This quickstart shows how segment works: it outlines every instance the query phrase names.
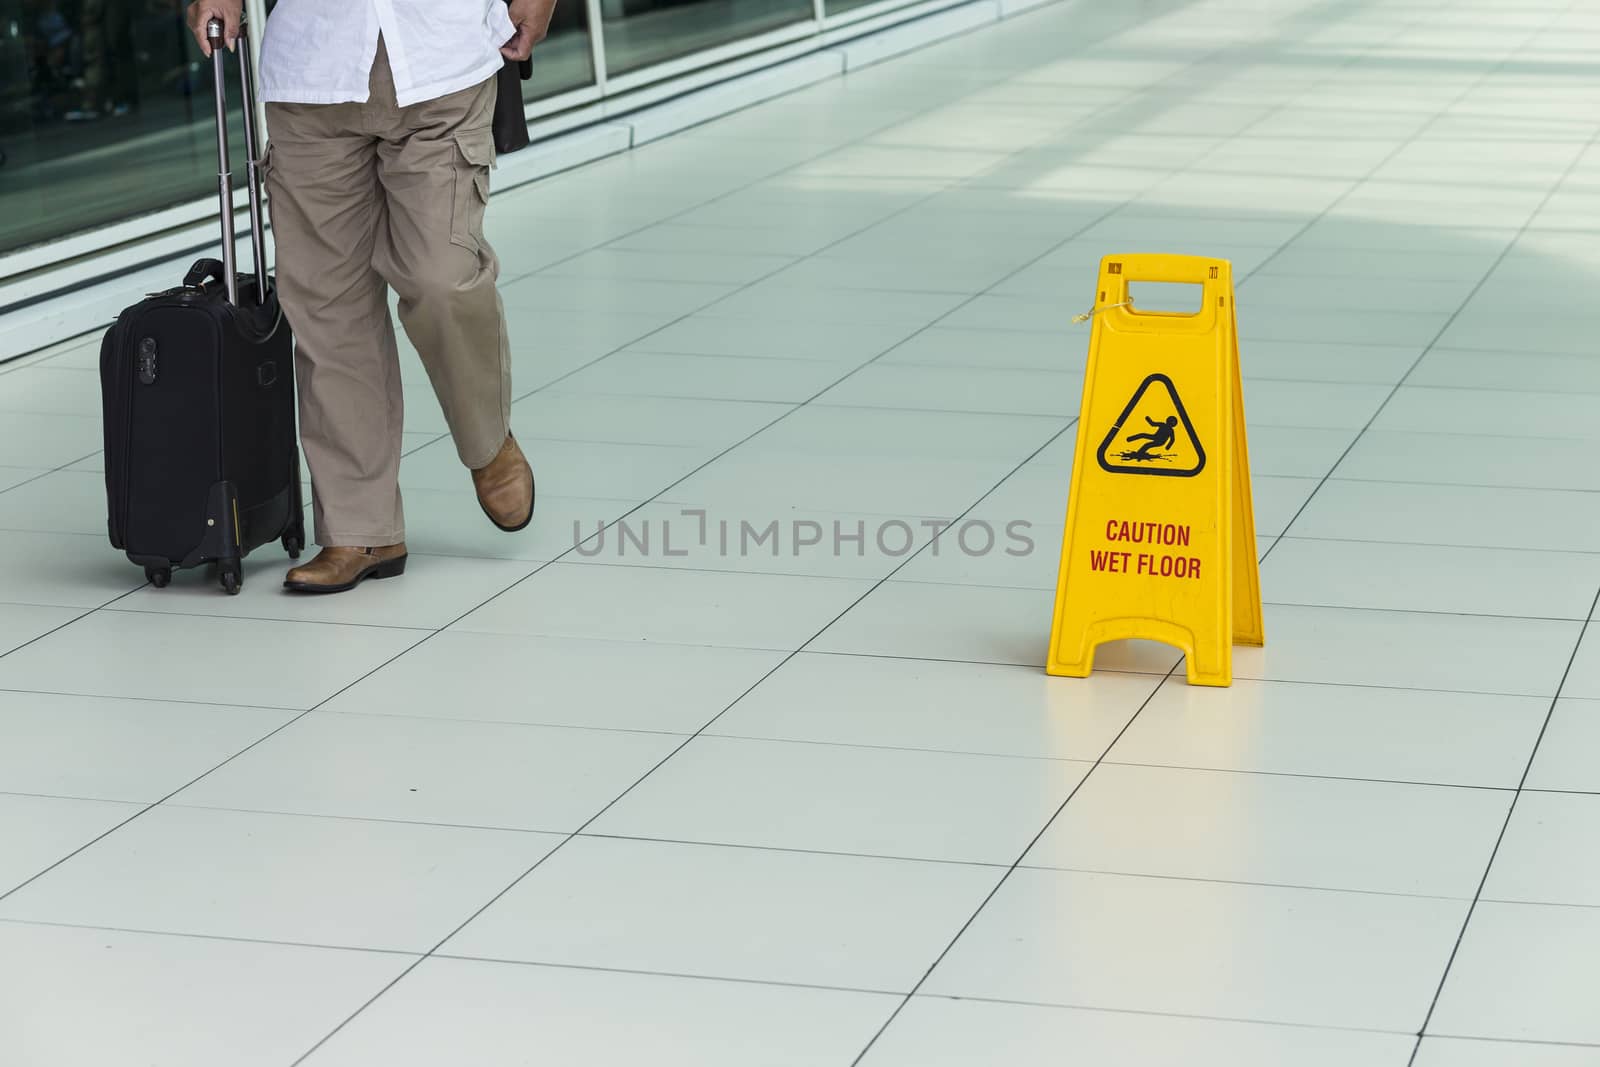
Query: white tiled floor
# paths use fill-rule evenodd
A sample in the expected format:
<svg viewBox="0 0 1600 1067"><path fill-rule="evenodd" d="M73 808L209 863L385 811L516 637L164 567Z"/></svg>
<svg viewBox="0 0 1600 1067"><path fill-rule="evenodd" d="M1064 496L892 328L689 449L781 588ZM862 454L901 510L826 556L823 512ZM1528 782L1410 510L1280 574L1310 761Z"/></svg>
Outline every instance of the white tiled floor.
<svg viewBox="0 0 1600 1067"><path fill-rule="evenodd" d="M105 545L94 337L0 369L0 1057L16 1065L736 1067L1575 1067L1600 1065L1600 636L1600 464L1595 463L1600 212L1600 0L1062 2L495 199L490 215L515 343L516 423L540 473L538 520L515 539L484 523L409 348L408 576L315 603L278 594L282 559L259 552L236 600L192 574L157 592ZM1091 681L1046 679L1044 656L1086 337L1072 328L1102 254L1121 251L1200 252L1235 261L1269 646L1238 652L1231 690L1191 690L1166 647L1107 647Z"/></svg>

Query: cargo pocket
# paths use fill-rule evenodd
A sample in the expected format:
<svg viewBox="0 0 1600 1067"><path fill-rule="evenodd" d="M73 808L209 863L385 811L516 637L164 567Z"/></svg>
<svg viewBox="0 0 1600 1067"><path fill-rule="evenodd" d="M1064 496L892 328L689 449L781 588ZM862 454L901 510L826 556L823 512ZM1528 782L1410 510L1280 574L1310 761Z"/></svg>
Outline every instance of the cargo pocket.
<svg viewBox="0 0 1600 1067"><path fill-rule="evenodd" d="M477 253L482 251L484 217L489 195L489 170L496 160L492 131L485 128L459 133L455 137L456 149L451 239L453 243Z"/></svg>

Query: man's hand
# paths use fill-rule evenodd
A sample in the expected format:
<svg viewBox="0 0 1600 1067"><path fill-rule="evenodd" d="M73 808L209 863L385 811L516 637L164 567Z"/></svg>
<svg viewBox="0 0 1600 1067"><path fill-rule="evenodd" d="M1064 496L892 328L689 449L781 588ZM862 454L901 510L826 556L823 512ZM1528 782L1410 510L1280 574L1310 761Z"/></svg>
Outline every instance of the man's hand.
<svg viewBox="0 0 1600 1067"><path fill-rule="evenodd" d="M555 8L556 0L510 0L509 14L517 32L501 49L502 54L507 60L519 61L528 59L534 46L546 37Z"/></svg>
<svg viewBox="0 0 1600 1067"><path fill-rule="evenodd" d="M207 25L213 19L221 20L224 25L224 40L229 50L234 50L242 19L242 0L195 0L189 6L187 12L187 22L204 55L209 59L212 51L207 35Z"/></svg>

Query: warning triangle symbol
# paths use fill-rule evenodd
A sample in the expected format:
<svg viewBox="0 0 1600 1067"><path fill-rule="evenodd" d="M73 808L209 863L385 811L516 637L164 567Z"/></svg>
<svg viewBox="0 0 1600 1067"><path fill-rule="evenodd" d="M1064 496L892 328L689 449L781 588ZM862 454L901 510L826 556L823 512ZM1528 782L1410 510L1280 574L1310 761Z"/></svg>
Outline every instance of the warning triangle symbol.
<svg viewBox="0 0 1600 1067"><path fill-rule="evenodd" d="M1143 381L1103 440L1097 455L1100 466L1110 473L1175 477L1191 477L1200 473L1206 462L1205 453L1173 382L1166 375L1152 374Z"/></svg>

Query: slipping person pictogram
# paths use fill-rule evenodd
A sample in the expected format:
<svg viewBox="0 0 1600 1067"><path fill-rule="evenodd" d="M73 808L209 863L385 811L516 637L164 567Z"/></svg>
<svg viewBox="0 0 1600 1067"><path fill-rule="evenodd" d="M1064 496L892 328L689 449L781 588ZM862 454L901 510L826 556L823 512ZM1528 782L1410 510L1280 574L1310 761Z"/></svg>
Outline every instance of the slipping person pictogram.
<svg viewBox="0 0 1600 1067"><path fill-rule="evenodd" d="M1107 472L1192 478L1205 467L1205 453L1172 380L1164 374L1154 374L1145 378L1104 438L1097 455L1100 466ZM1127 434L1129 428L1137 429L1142 423L1150 429Z"/></svg>
<svg viewBox="0 0 1600 1067"><path fill-rule="evenodd" d="M1144 461L1162 461L1170 458L1164 454L1158 454L1159 450L1170 449L1175 442L1178 419L1174 414L1159 422L1145 415L1145 420L1156 432L1133 434L1126 438L1127 443L1146 442L1135 451L1125 451L1118 457L1124 460L1137 462Z"/></svg>

